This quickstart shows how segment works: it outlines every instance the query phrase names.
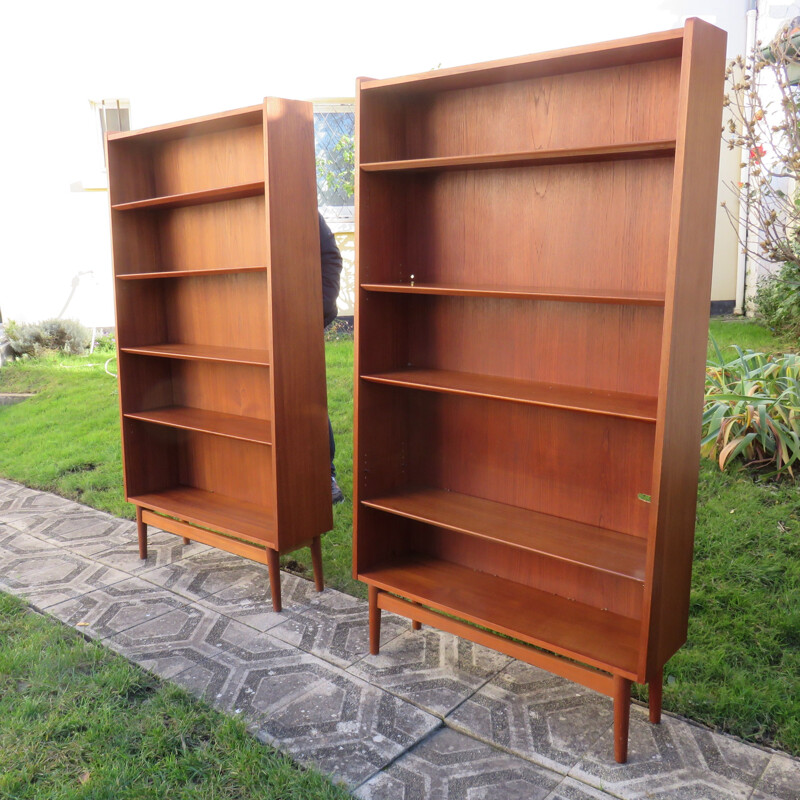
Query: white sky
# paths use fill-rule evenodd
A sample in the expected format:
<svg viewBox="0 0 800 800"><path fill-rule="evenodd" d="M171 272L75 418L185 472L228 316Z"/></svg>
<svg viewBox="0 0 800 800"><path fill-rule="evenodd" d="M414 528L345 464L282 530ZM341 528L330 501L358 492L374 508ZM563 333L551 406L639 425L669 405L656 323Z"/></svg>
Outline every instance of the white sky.
<svg viewBox="0 0 800 800"><path fill-rule="evenodd" d="M0 128L3 147L2 240L0 246L0 310L5 318L39 319L59 313L77 273L92 270L99 288L83 301L104 309L95 313L79 310L87 324L108 324L110 259L104 194L70 193L68 185L90 172L97 155L87 100L114 97L130 98L132 125L136 128L258 103L266 94L297 98L352 97L357 75L381 78L583 44L678 27L688 15L702 16L728 30L735 41L744 37L745 0L567 0L558 3L539 0L439 0L320 2L161 0L44 2L16 0L4 9L0 46L4 124Z"/></svg>

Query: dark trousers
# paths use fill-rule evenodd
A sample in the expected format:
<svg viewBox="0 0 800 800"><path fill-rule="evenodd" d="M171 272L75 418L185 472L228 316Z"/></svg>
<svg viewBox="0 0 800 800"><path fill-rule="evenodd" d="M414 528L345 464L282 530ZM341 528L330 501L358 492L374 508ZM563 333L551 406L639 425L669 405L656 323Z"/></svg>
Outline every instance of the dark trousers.
<svg viewBox="0 0 800 800"><path fill-rule="evenodd" d="M330 464L331 476L334 477L336 476L336 471L334 463L335 449L335 442L331 424L329 416L328 419L329 434L330 454Z"/></svg>

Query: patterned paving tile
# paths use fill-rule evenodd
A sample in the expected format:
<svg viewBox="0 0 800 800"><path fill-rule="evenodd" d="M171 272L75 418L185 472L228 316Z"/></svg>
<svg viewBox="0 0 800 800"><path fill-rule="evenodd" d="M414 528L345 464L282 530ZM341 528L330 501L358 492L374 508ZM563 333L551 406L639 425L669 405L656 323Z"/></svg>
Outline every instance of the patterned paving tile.
<svg viewBox="0 0 800 800"><path fill-rule="evenodd" d="M269 585L267 566L220 550L209 548L209 550L150 571L144 575L147 580L195 601L226 590L230 593L238 584L244 592L255 584Z"/></svg>
<svg viewBox="0 0 800 800"><path fill-rule="evenodd" d="M96 548L90 557L94 560L124 571L130 574L139 574L171 564L178 560L196 555L211 550L208 546L194 542L184 545L181 537L155 529L150 529L148 535L147 559L143 560L139 558L138 540L135 525L132 524L129 536L122 543L115 543L112 547L104 546Z"/></svg>
<svg viewBox="0 0 800 800"><path fill-rule="evenodd" d="M649 724L646 710L634 705L631 710L631 721L627 764L616 764L613 759L613 730L608 730L570 773L571 777L603 789L624 800L643 798L658 800L748 800L771 758L769 753L665 714L660 725Z"/></svg>
<svg viewBox="0 0 800 800"><path fill-rule="evenodd" d="M133 661L165 678L170 679L187 669L217 655L219 650L215 643L215 628L224 621L219 614L195 604L188 603L105 639L103 643Z"/></svg>
<svg viewBox="0 0 800 800"><path fill-rule="evenodd" d="M601 790L589 786L571 778L566 777L552 793L547 796L546 800L612 800L612 796Z"/></svg>
<svg viewBox="0 0 800 800"><path fill-rule="evenodd" d="M89 557L100 550L125 543L136 537L135 524L89 508L74 504L74 508L60 509L45 515L33 515L39 519L30 518L26 529L29 533L59 546L68 547L74 554Z"/></svg>
<svg viewBox="0 0 800 800"><path fill-rule="evenodd" d="M359 788L355 795L362 800L454 800L459 797L474 800L545 800L562 780L562 776L496 749L451 729L444 728L431 736Z"/></svg>
<svg viewBox="0 0 800 800"><path fill-rule="evenodd" d="M425 626L419 631L408 630L381 648L378 656L368 656L351 667L350 672L439 716L444 716L469 697L487 681L508 665L512 659L497 652L449 634Z"/></svg>
<svg viewBox="0 0 800 800"><path fill-rule="evenodd" d="M55 545L8 526L0 522L0 570L3 564L21 556L44 553L54 551L58 552L59 548Z"/></svg>
<svg viewBox="0 0 800 800"><path fill-rule="evenodd" d="M269 631L272 635L339 666L347 667L365 656L369 650L368 608L364 601L334 590L327 590L321 593L312 593L304 607L285 609L284 622ZM396 615L383 612L381 626L381 645L386 644L410 628L410 622Z"/></svg>
<svg viewBox="0 0 800 800"><path fill-rule="evenodd" d="M176 595L136 578L129 579L47 608L49 613L93 638L104 638L121 632L172 611L179 611L187 605Z"/></svg>
<svg viewBox="0 0 800 800"><path fill-rule="evenodd" d="M262 740L290 754L303 763L314 763L325 772L353 786L358 785L429 733L440 723L436 718L352 676L340 669L265 633L260 633L234 622L222 634L223 647L217 654L177 677L177 682L219 706L248 720L251 730Z"/></svg>
<svg viewBox="0 0 800 800"><path fill-rule="evenodd" d="M206 595L197 602L218 612L260 631L270 630L286 621L290 613L296 610L307 608L312 598L326 596L330 590L321 594L317 593L312 582L289 573L281 572L281 593L283 612L273 611L271 588L266 570L261 569L255 564L256 570L238 570L230 584L210 595ZM246 565L253 563L238 559Z"/></svg>
<svg viewBox="0 0 800 800"><path fill-rule="evenodd" d="M798 800L800 796L800 760L776 753L771 758L752 796L752 800Z"/></svg>
<svg viewBox="0 0 800 800"><path fill-rule="evenodd" d="M610 699L576 684L521 662L513 661L446 718L449 725L553 770L566 774L601 736L608 731L613 723L613 711Z"/></svg>
<svg viewBox="0 0 800 800"><path fill-rule="evenodd" d="M116 583L129 577L125 573L74 555L62 548L57 550L44 550L25 555L20 555L4 562L0 574L0 589L25 598L33 605L43 609L61 602L86 594L98 588Z"/></svg>

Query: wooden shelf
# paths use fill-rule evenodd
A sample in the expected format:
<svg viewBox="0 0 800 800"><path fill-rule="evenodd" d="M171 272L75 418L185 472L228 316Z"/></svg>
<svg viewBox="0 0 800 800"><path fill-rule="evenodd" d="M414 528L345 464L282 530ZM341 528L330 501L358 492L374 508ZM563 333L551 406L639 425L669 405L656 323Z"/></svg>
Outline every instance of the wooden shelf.
<svg viewBox="0 0 800 800"><path fill-rule="evenodd" d="M234 536L240 536L248 540L274 544L276 538L274 516L270 509L248 502L192 487L177 486L162 491L127 497L129 502L203 527L207 527Z"/></svg>
<svg viewBox="0 0 800 800"><path fill-rule="evenodd" d="M125 211L156 207L167 208L195 205L256 196L264 193L265 181L249 182L172 195L148 198L134 201L112 204L111 209L119 211Z"/></svg>
<svg viewBox="0 0 800 800"><path fill-rule="evenodd" d="M449 296L467 296L483 298L491 297L513 299L524 299L584 303L599 303L664 307L664 296L654 293L588 289L583 291L563 289L538 289L531 287L498 287L490 285L445 285L414 282L415 283L363 283L359 285L366 291L376 292Z"/></svg>
<svg viewBox="0 0 800 800"><path fill-rule="evenodd" d="M124 413L124 417L160 425L205 433L267 445L271 443L271 423L266 420L187 407L174 406L145 411Z"/></svg>
<svg viewBox="0 0 800 800"><path fill-rule="evenodd" d="M162 344L133 347L121 347L120 351L125 353L150 356L180 359L256 365L261 366L268 366L270 362L270 351L240 348L232 348L221 346L178 344Z"/></svg>
<svg viewBox="0 0 800 800"><path fill-rule="evenodd" d="M431 557L410 555L396 560L391 564L360 572L358 578L367 583L443 612L597 667L632 676L636 674L640 622L501 578Z"/></svg>
<svg viewBox="0 0 800 800"><path fill-rule="evenodd" d="M417 488L386 496L362 500L363 505L435 526L542 554L553 558L639 581L644 581L646 549L646 539L487 500L439 489Z"/></svg>
<svg viewBox="0 0 800 800"><path fill-rule="evenodd" d="M503 168L525 166L540 166L665 157L673 157L675 153L675 140L659 140L650 142L639 142L580 148L569 148L549 150L536 150L511 153L479 154L361 163L360 168L364 172L434 171Z"/></svg>
<svg viewBox="0 0 800 800"><path fill-rule="evenodd" d="M453 371L430 369L406 369L382 373L361 375L362 379L370 382L429 391L474 396L625 418L655 423L658 398L579 387L557 385Z"/></svg>
<svg viewBox="0 0 800 800"><path fill-rule="evenodd" d="M242 266L240 267L225 267L205 269L179 270L165 270L153 272L129 273L117 275L116 278L120 280L143 280L160 279L179 278L203 276L216 276L228 274L234 274L254 272L265 272L266 268L263 266Z"/></svg>

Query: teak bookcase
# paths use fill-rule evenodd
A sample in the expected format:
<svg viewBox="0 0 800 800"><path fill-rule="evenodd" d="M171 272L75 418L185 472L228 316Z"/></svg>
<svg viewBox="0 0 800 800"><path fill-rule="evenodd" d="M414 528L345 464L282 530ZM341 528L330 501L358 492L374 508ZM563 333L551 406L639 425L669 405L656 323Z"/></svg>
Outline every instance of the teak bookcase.
<svg viewBox="0 0 800 800"><path fill-rule="evenodd" d="M322 589L320 534L332 528L318 225L311 103L269 98L260 106L127 133L109 134L107 142L115 283L120 399L126 500L136 505L140 553L145 558L147 524L269 564L274 608L280 611L279 553L310 543L318 591Z"/></svg>
<svg viewBox="0 0 800 800"><path fill-rule="evenodd" d="M626 761L631 680L650 684L650 720L659 721L663 665L686 639L694 527L725 50L725 32L692 18L684 29L580 48L387 80L358 81L356 507L354 575L369 585L371 652L377 653L382 608L457 634L591 687L614 698L615 758Z"/></svg>

